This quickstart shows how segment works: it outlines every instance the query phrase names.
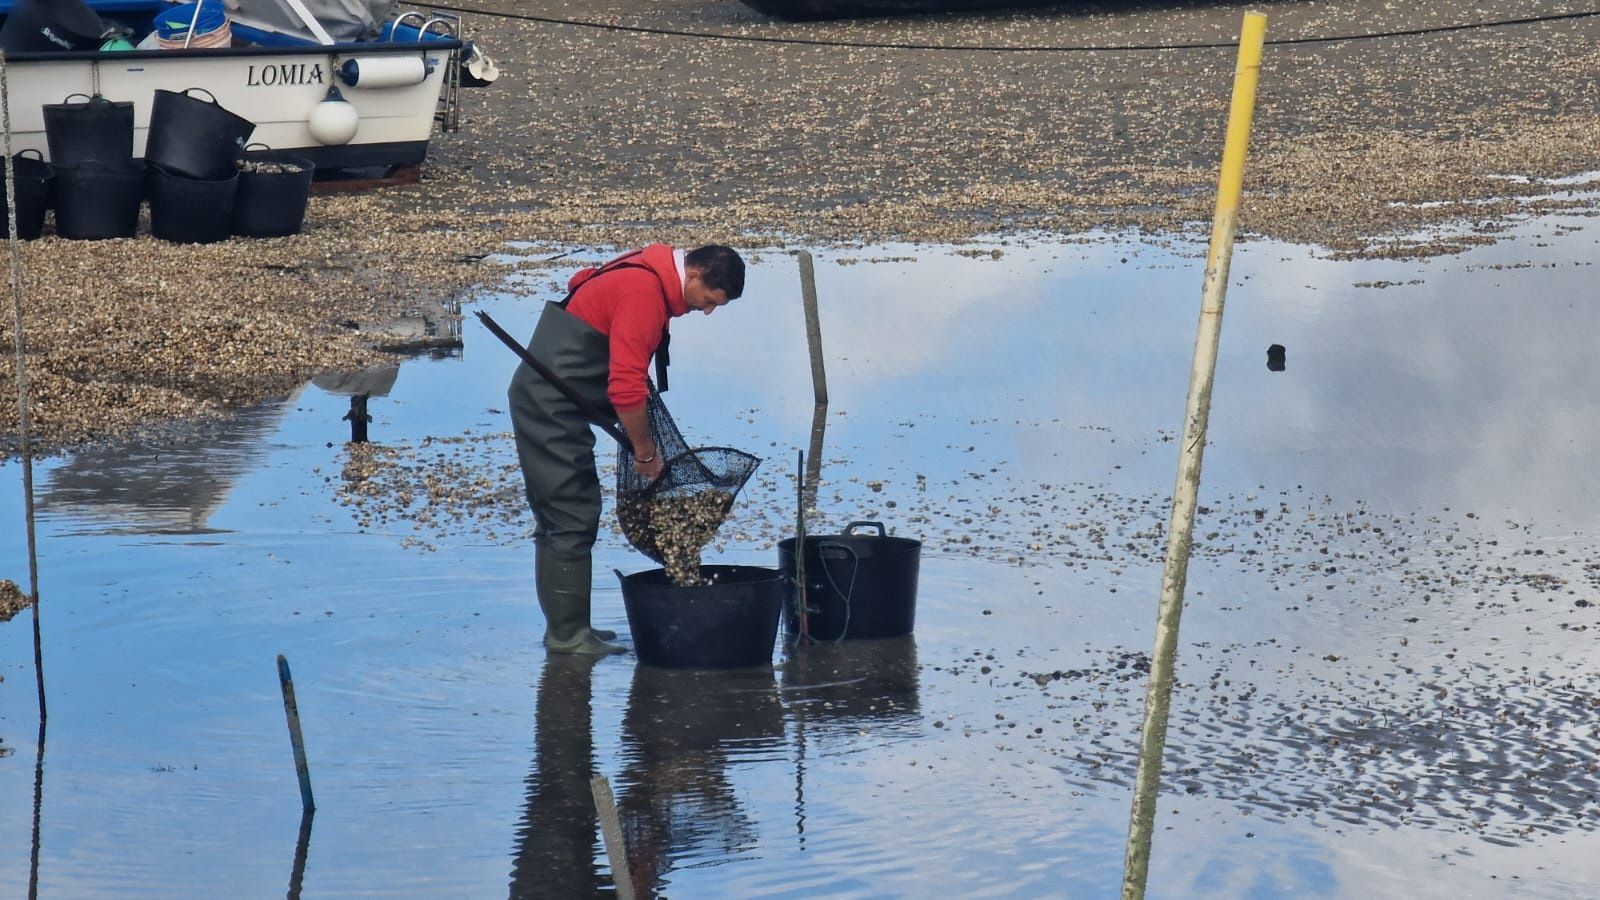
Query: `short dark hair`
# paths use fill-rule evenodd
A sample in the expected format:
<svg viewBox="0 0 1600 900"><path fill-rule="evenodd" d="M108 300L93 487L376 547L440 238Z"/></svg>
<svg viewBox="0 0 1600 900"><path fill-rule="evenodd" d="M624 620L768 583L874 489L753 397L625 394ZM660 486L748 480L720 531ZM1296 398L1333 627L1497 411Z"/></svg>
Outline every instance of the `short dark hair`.
<svg viewBox="0 0 1600 900"><path fill-rule="evenodd" d="M738 253L729 247L721 245L706 245L688 252L684 259L685 267L699 270L703 284L710 289L724 291L730 300L741 296L744 288L745 274L745 265Z"/></svg>

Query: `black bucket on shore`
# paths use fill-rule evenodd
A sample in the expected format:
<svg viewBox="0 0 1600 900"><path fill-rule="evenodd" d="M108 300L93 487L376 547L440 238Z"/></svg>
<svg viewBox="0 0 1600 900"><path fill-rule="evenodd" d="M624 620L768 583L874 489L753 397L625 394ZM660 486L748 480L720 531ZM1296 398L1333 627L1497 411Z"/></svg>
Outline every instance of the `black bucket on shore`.
<svg viewBox="0 0 1600 900"><path fill-rule="evenodd" d="M146 160L179 174L198 179L223 179L236 173L237 162L255 127L254 123L225 109L204 88L192 87L180 92L155 89L145 153ZM189 96L189 92L198 92L210 97L210 101Z"/></svg>
<svg viewBox="0 0 1600 900"><path fill-rule="evenodd" d="M200 179L173 172L160 165L152 165L149 169L148 189L151 214L151 232L157 238L178 243L210 243L227 239L231 233L230 225L234 200L239 180L237 171L221 179Z"/></svg>
<svg viewBox="0 0 1600 900"><path fill-rule="evenodd" d="M626 575L618 571L624 603L637 654L641 663L670 668L734 668L770 665L783 603L788 592L786 580L774 569L750 566L707 565L701 567L701 575L714 583L703 587L677 587L662 568Z"/></svg>
<svg viewBox="0 0 1600 900"><path fill-rule="evenodd" d="M41 151L28 149L15 154L12 159L18 238L26 240L36 239L41 235L46 210L50 204L54 180L54 168L43 160ZM0 216L10 216L3 188L0 184ZM7 219L0 219L0 233L9 233L9 224ZM37 159L22 155L32 153Z"/></svg>
<svg viewBox="0 0 1600 900"><path fill-rule="evenodd" d="M55 166L56 180L55 210L57 235L71 239L99 239L133 237L137 233L139 210L144 188L145 167L142 161L133 160L119 165L87 160L72 166Z"/></svg>
<svg viewBox="0 0 1600 900"><path fill-rule="evenodd" d="M805 542L806 631L813 640L837 640L847 638L889 638L913 632L921 542L887 535L881 522L851 522L841 535L806 535ZM787 582L793 584L796 576L795 537L778 542L780 568ZM791 637L799 634L798 587L784 605L785 630ZM876 528L877 535L851 533L858 528Z"/></svg>
<svg viewBox="0 0 1600 900"><path fill-rule="evenodd" d="M134 103L127 101L111 101L98 94L92 96L80 93L68 95L62 103L41 105L51 162L58 166L75 165L86 160L110 164L125 164L133 159L134 131ZM75 97L86 98L81 102L72 102Z"/></svg>
<svg viewBox="0 0 1600 900"><path fill-rule="evenodd" d="M247 151L240 163L239 182L232 213L232 234L255 237L273 237L297 234L302 230L315 165L307 158L289 153L269 151Z"/></svg>

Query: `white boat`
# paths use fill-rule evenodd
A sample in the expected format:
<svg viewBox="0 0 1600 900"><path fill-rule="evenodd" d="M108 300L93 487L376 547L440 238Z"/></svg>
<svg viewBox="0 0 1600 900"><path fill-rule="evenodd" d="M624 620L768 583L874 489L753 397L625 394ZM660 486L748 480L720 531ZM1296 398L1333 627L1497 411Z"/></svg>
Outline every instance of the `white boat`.
<svg viewBox="0 0 1600 900"><path fill-rule="evenodd" d="M226 0L225 31L231 35L231 46L208 47L202 17L217 18L225 0L204 0L201 7L143 0L0 0L7 22L0 30L6 53L12 152L34 148L49 157L42 106L98 94L112 101L132 101L135 127L134 156L143 156L154 93L157 89L213 97L222 107L256 124L248 141L311 158L319 171L414 165L423 161L435 125L452 132L458 127L457 92L461 86L484 86L496 76L493 64L464 39L459 17L398 11L391 0ZM174 14L191 16L188 25L163 43L156 26L164 21L170 33Z"/></svg>

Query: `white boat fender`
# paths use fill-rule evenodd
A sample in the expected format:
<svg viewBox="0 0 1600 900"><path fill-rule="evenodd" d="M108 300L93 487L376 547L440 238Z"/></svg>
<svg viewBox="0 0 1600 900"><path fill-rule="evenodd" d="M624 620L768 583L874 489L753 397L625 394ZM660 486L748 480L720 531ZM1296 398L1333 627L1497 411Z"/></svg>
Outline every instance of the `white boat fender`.
<svg viewBox="0 0 1600 900"><path fill-rule="evenodd" d="M433 64L421 56L385 56L383 57L353 58L344 60L337 70L340 80L348 86L358 86L365 89L415 85L424 81L433 69Z"/></svg>
<svg viewBox="0 0 1600 900"><path fill-rule="evenodd" d="M325 98L312 108L308 118L308 127L313 138L323 145L345 145L355 137L359 124L359 115L352 104L345 100L337 87L330 85Z"/></svg>
<svg viewBox="0 0 1600 900"><path fill-rule="evenodd" d="M486 86L498 78L499 70L494 61L472 44L467 44L463 52L462 67L464 71L463 84L478 87Z"/></svg>

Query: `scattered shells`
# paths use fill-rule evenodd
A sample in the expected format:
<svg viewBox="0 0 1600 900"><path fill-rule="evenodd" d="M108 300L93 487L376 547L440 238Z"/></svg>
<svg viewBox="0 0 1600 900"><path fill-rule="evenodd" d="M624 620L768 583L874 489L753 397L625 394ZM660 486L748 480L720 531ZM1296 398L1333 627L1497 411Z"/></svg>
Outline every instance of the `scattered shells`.
<svg viewBox="0 0 1600 900"><path fill-rule="evenodd" d="M0 622L7 622L17 614L31 607L31 598L21 590L15 582L8 579L0 579Z"/></svg>

